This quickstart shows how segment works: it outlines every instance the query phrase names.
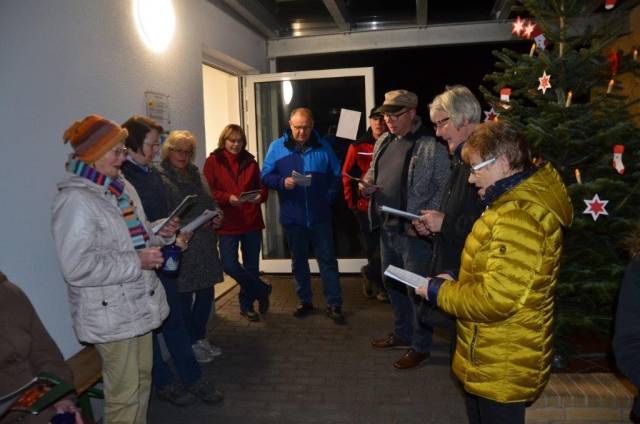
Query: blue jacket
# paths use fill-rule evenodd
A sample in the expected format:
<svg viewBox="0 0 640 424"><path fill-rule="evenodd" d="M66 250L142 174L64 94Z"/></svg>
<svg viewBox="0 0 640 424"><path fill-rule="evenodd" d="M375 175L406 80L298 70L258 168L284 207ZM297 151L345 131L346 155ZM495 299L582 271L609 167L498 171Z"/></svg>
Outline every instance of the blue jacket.
<svg viewBox="0 0 640 424"><path fill-rule="evenodd" d="M263 184L271 189L278 190L280 205L280 221L282 225L299 225L309 227L318 223L326 222L331 220L331 205L339 189L341 174L340 166L336 156L328 143L314 130L302 150L293 139L290 131L271 143L263 163L261 175ZM307 187L296 186L293 190L285 190L284 185L284 179L292 175L293 170L304 175L311 174L311 185Z"/></svg>

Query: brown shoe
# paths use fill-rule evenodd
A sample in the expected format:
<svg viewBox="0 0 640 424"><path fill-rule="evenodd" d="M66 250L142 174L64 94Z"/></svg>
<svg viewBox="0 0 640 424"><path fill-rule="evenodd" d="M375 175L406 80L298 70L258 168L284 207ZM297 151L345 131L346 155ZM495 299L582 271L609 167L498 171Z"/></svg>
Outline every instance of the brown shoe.
<svg viewBox="0 0 640 424"><path fill-rule="evenodd" d="M375 339L371 341L371 346L376 349L405 349L410 348L410 343L398 338L392 333L385 338L379 339Z"/></svg>
<svg viewBox="0 0 640 424"><path fill-rule="evenodd" d="M422 362L430 357L429 353L418 352L411 347L400 359L393 364L394 368L399 369L409 369L414 368L421 364Z"/></svg>

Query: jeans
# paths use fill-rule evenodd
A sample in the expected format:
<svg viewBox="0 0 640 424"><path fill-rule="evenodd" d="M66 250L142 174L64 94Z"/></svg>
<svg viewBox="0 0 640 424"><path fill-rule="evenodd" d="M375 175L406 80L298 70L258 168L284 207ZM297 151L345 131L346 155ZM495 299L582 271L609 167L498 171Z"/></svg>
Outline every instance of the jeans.
<svg viewBox="0 0 640 424"><path fill-rule="evenodd" d="M201 378L201 369L196 360L191 346L192 342L186 327L182 304L177 291L177 285L174 279L158 274L166 293L167 302L170 308L170 313L160 328L153 332L153 366L152 373L154 385L158 388L162 388L173 382L174 378L168 364L163 360L158 337L161 332L168 350L171 355L173 363L179 379L186 387L191 386Z"/></svg>
<svg viewBox="0 0 640 424"><path fill-rule="evenodd" d="M385 290L382 286L382 276L380 250L380 229L378 228L371 230L367 212L357 211L356 216L359 224L360 230L365 242L366 255L367 261L364 271L366 278L370 281L380 290Z"/></svg>
<svg viewBox="0 0 640 424"><path fill-rule="evenodd" d="M268 295L268 285L259 278L259 257L262 239L262 231L256 231L235 235L219 235L219 242L221 258L223 264L224 272L237 281L240 286L239 301L241 311L247 311L253 308L253 301L260 299L265 299ZM240 247L242 254L242 265L238 259L238 248Z"/></svg>
<svg viewBox="0 0 640 424"><path fill-rule="evenodd" d="M467 413L470 424L525 424L525 402L505 403L498 402L468 393L465 393L465 400L467 408Z"/></svg>
<svg viewBox="0 0 640 424"><path fill-rule="evenodd" d="M316 224L310 228L304 226L292 225L283 226L292 257L292 270L294 277L297 296L302 303L312 303L310 272L308 261L309 257L309 245L313 247L319 267L325 299L328 306L342 306L341 288L339 280L338 265L334 251L331 222L324 222Z"/></svg>
<svg viewBox="0 0 640 424"><path fill-rule="evenodd" d="M388 277L382 277L394 312L394 333L396 337L411 343L412 348L419 352L430 352L432 341L432 330L420 324L418 320L417 306L412 299L415 294L409 292L406 285ZM380 241L382 269L384 271L388 265L393 265L423 276L427 276L432 250L431 242L415 237L411 237L397 230L382 229Z"/></svg>
<svg viewBox="0 0 640 424"><path fill-rule="evenodd" d="M212 311L214 296L214 287L209 288L203 289L191 292L184 292L178 293L182 306L182 310L185 323L190 339L191 345L205 337L207 324Z"/></svg>

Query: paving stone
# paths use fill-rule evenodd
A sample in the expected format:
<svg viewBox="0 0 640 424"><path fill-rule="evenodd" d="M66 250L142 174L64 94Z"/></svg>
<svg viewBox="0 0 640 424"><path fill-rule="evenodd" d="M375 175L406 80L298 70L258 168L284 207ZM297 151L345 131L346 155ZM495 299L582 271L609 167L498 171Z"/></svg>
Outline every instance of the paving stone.
<svg viewBox="0 0 640 424"><path fill-rule="evenodd" d="M316 424L463 423L467 422L462 393L449 368L448 341L436 332L431 361L419 369L401 372L391 366L405 352L401 351L376 351L370 347L371 339L386 336L392 328L392 315L390 305L362 297L360 277L342 277L344 309L348 325L337 326L325 316L321 285L317 277L313 277L314 304L317 308L316 313L304 319L293 318L292 311L298 303L290 276L266 275L265 279L274 285L269 313L256 323L250 323L239 315L237 287L216 301L216 317L209 323L209 338L224 351L222 356L202 367L204 375L225 393L225 401L219 406L198 404L187 408L178 408L152 397L148 422L153 424L214 422L236 424Z"/></svg>

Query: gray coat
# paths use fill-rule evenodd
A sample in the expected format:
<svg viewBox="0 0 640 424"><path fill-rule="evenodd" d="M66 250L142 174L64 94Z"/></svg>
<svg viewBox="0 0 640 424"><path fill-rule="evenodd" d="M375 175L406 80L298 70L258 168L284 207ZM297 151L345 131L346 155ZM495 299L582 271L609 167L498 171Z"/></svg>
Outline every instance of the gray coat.
<svg viewBox="0 0 640 424"><path fill-rule="evenodd" d="M115 198L105 188L79 176L69 176L58 184L58 192L54 200L52 221L53 235L62 272L68 285L68 294L75 333L80 341L90 343L101 343L118 341L142 335L160 326L169 312L164 290L154 271L142 269L124 218ZM151 237L148 244L159 246L174 239L164 240L152 234L140 200L134 188L125 179L125 190L134 206L138 217Z"/></svg>
<svg viewBox="0 0 640 424"><path fill-rule="evenodd" d="M412 129L405 137L413 140L414 144L406 173L405 187L399 187L398 190L403 190L406 209L409 213L419 214L420 210L427 209L437 210L440 204L444 188L450 173L450 160L447 148L443 144L436 141L426 130L423 126L420 118L416 116ZM376 183L379 160L385 150L397 137L390 133L384 133L379 137L374 146L373 155L371 165L363 179L372 184ZM380 218L377 209L376 197L374 193L369 204L369 216L372 228L380 226Z"/></svg>
<svg viewBox="0 0 640 424"><path fill-rule="evenodd" d="M186 292L195 291L211 287L215 284L223 281L222 265L219 258L217 237L214 229L208 225L204 225L195 231L187 249L182 255L180 267L177 279L179 292ZM179 172L165 159L159 168L163 181L166 186L170 210L174 209L187 195L194 194L198 196L192 206L180 217L183 224L189 223L206 209L214 210L219 207L211 195L207 183L198 169L195 165L189 164L185 174Z"/></svg>

